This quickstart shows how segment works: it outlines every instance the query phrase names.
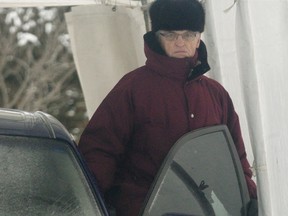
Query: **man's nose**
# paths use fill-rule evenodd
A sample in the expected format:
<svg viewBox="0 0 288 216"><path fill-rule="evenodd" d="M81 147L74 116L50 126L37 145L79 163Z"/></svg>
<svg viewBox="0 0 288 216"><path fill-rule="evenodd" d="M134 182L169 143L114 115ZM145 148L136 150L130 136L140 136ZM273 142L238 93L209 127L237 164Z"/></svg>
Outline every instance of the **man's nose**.
<svg viewBox="0 0 288 216"><path fill-rule="evenodd" d="M184 45L185 40L183 39L182 35L177 35L176 42L177 45L179 46Z"/></svg>

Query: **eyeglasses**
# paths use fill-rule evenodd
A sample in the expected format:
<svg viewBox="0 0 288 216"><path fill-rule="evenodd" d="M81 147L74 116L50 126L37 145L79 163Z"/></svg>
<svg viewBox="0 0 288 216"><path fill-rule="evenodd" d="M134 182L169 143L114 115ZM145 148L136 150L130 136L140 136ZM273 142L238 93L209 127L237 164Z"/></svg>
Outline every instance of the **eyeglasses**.
<svg viewBox="0 0 288 216"><path fill-rule="evenodd" d="M158 31L158 34L165 38L168 41L173 41L177 40L180 35L184 41L193 41L196 37L198 33L199 32L187 31L181 34L175 33L177 32L169 31Z"/></svg>

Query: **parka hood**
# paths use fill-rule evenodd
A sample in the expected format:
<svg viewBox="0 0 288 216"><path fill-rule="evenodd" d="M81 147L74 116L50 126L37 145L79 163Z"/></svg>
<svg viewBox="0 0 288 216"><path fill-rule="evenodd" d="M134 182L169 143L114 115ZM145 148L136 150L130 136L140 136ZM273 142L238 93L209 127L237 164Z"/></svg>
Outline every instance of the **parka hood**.
<svg viewBox="0 0 288 216"><path fill-rule="evenodd" d="M201 39L200 45L193 57L182 58L178 58L168 57L165 53L157 39L154 32L149 32L144 35L144 51L147 58L146 66L158 73L165 76L181 79L188 81L197 78L205 73L210 70L210 67L207 60L207 52L206 47L203 41Z"/></svg>

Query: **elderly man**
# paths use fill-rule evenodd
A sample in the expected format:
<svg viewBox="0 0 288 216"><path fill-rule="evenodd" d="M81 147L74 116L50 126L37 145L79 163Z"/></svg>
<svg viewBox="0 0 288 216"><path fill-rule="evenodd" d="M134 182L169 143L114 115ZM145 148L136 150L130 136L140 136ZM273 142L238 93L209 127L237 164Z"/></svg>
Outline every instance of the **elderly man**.
<svg viewBox="0 0 288 216"><path fill-rule="evenodd" d="M227 91L217 82L203 75L210 69L207 60L207 55L205 46L201 39L201 34L204 30L205 14L202 4L196 0L156 0L151 6L149 11L153 30L144 35L145 45L144 49L147 60L145 65L125 75L106 97L96 111L82 135L79 143L79 147L96 178L105 196L107 202L116 208L117 215L127 215L136 216L139 211L151 184L160 166L171 147L181 136L190 131L207 126L227 124L234 141L242 164L251 198L257 198L256 187L251 178L250 166L247 160L240 129L239 120Z"/></svg>

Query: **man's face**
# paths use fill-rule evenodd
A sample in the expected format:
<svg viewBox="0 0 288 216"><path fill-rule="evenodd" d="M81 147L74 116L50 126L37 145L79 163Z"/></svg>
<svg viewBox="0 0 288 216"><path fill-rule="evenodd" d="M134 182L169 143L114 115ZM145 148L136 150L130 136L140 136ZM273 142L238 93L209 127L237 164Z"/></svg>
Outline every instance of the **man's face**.
<svg viewBox="0 0 288 216"><path fill-rule="evenodd" d="M181 31L163 31L161 30L157 32L157 33L160 43L165 52L166 52L167 56L177 58L193 57L197 48L199 47L201 34L198 32L194 32L185 30Z"/></svg>

